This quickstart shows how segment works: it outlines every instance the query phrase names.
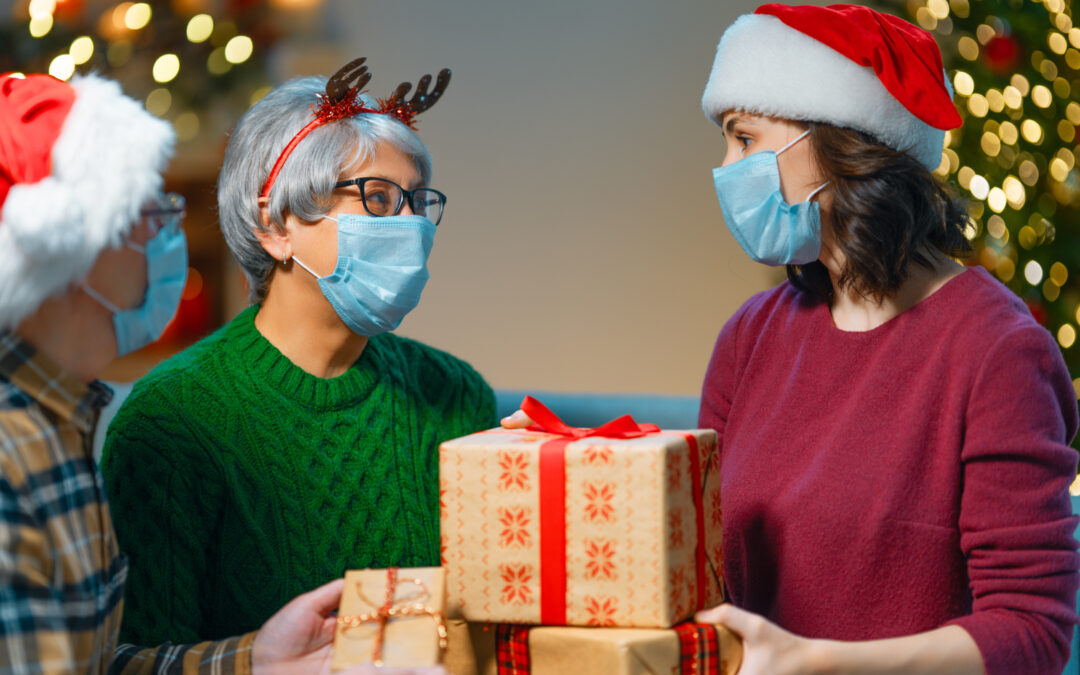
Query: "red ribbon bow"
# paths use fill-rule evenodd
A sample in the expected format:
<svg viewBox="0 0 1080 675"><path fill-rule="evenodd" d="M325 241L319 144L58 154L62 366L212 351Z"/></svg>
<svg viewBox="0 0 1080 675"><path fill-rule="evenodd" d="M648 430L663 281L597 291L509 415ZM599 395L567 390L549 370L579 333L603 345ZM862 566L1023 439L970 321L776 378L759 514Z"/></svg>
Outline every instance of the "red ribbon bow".
<svg viewBox="0 0 1080 675"><path fill-rule="evenodd" d="M535 423L526 428L530 431L545 432L576 439L591 437L601 437L621 439L636 438L661 431L659 427L653 424L638 424L630 414L621 416L595 428L573 427L566 424L548 408L531 396L526 396L519 407Z"/></svg>
<svg viewBox="0 0 1080 675"><path fill-rule="evenodd" d="M540 576L541 624L566 625L566 570L565 447L569 442L590 437L625 439L636 438L661 431L655 424L639 424L629 415L624 415L595 428L572 427L565 423L549 409L531 396L525 396L519 408L535 422L526 430L553 434L563 437L546 442L541 446L539 460L541 509L539 518L541 555ZM704 546L704 522L702 498L702 476L696 437L689 433L679 433L688 442L690 456L692 488L697 530L696 562L697 582L697 609L703 608L706 561Z"/></svg>

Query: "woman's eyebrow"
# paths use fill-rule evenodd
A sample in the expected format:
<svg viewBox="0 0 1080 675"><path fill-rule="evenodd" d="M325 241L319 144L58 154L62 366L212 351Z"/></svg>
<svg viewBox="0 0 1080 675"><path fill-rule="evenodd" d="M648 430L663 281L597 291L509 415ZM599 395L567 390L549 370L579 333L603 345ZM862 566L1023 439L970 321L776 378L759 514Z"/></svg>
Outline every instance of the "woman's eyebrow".
<svg viewBox="0 0 1080 675"><path fill-rule="evenodd" d="M733 134L734 126L739 123L744 121L743 116L735 114L728 117L724 124L724 129L726 134Z"/></svg>

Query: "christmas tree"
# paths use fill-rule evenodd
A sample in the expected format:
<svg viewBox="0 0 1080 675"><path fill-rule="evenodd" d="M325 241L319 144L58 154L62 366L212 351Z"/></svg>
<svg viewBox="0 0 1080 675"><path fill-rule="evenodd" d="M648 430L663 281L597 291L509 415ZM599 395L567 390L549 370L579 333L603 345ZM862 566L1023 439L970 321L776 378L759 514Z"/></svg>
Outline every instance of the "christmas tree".
<svg viewBox="0 0 1080 675"><path fill-rule="evenodd" d="M267 58L271 48L296 27L296 15L320 4L318 0L176 0L153 2L117 2L113 0L21 0L14 4L12 15L0 24L0 72L47 72L65 81L77 72L99 72L121 83L125 93L142 100L150 112L173 122L182 155L197 137L220 139L252 102L268 91Z"/></svg>
<svg viewBox="0 0 1080 675"><path fill-rule="evenodd" d="M968 202L971 218L966 232L977 253L971 263L984 266L1024 299L1034 316L1056 336L1075 384L1080 392L1080 347L1077 343L1080 318L1080 184L1078 133L1080 118L1080 28L1073 26L1072 5L1064 0L876 0L879 7L909 19L933 33L942 49L946 73L955 90L955 101L965 124L947 134L942 162L936 173L951 182Z"/></svg>

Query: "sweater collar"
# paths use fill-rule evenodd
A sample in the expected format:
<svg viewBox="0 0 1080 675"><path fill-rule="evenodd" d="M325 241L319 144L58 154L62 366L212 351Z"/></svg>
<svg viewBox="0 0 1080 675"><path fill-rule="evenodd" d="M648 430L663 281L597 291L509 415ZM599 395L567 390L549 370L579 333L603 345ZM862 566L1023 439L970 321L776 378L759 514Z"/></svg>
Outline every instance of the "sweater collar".
<svg viewBox="0 0 1080 675"><path fill-rule="evenodd" d="M310 374L294 364L260 333L253 323L260 306L253 305L242 312L229 324L227 338L238 355L235 366L245 371L247 377L272 389L306 407L316 409L335 409L349 407L366 398L371 394L380 379L379 356L381 340L371 338L360 357L344 374L333 378L323 378Z"/></svg>

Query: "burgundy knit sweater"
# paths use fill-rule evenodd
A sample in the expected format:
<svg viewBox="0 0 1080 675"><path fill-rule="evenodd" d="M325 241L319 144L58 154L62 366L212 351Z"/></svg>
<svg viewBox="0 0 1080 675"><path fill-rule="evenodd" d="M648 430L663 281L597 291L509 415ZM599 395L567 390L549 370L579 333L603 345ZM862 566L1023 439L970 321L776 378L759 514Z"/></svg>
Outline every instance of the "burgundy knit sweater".
<svg viewBox="0 0 1080 675"><path fill-rule="evenodd" d="M954 623L969 631L980 649L988 674L1060 674L1068 657L1080 566L1067 488L1077 472L1077 453L1066 445L1077 431L1077 397L1056 344L1018 299L981 268L964 271L924 301L870 332L843 332L834 326L828 305L786 284L752 297L726 324L718 339L704 384L699 426L717 429L721 439L725 578L734 602L801 636L861 640L907 635Z"/></svg>

